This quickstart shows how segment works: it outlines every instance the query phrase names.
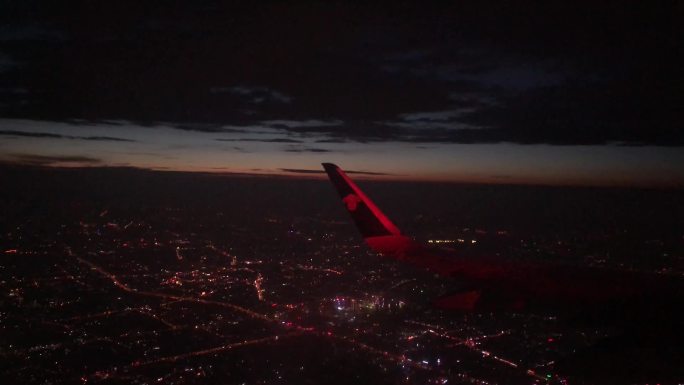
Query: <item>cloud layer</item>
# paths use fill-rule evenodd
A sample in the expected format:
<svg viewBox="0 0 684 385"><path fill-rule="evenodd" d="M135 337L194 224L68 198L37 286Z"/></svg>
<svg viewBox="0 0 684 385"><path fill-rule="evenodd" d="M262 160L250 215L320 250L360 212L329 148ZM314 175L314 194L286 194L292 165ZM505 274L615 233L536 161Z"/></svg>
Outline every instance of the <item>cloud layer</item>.
<svg viewBox="0 0 684 385"><path fill-rule="evenodd" d="M22 2L0 13L0 112L2 117L67 122L95 122L114 119L131 121L144 128L164 124L188 131L223 133L267 127L289 134L293 142L303 135L318 139L320 143L394 141L424 143L510 143L564 145L599 144L682 146L684 114L680 100L684 82L682 75L684 51L682 45L684 8L676 2L603 2L599 4L549 3L531 5L485 4L403 3L391 8L376 5L247 3L204 2L157 6L124 0L95 7L86 2ZM115 137L62 137L66 139L126 141Z"/></svg>
<svg viewBox="0 0 684 385"><path fill-rule="evenodd" d="M13 130L0 130L0 136L15 137L28 137L39 138L62 139L97 141L126 142L135 142L135 140L116 137L102 136L82 136L66 135L43 132L32 132Z"/></svg>
<svg viewBox="0 0 684 385"><path fill-rule="evenodd" d="M53 156L22 153L10 154L9 161L12 163L37 166L49 166L62 165L66 164L79 166L92 165L97 165L102 162L100 159L86 156L70 155L61 155Z"/></svg>

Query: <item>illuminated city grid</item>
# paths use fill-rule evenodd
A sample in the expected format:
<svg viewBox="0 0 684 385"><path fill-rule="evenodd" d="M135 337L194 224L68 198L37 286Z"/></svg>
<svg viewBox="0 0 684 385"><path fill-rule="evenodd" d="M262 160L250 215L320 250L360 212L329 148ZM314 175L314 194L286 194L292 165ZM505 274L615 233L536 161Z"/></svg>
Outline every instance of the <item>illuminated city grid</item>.
<svg viewBox="0 0 684 385"><path fill-rule="evenodd" d="M432 303L441 296L457 291L459 283L380 257L367 250L330 190L330 207L341 210L331 215L293 211L288 215L257 208L242 208L253 215L211 207L201 210L181 204L134 207L88 203L66 205L69 213L50 219L34 215L5 228L2 251L2 325L1 370L10 383L77 383L86 384L149 383L177 384L236 383L310 383L561 384L569 379L557 370L556 362L612 333L610 328L569 326L554 313L505 313L464 314L435 308ZM531 258L552 255L559 258L586 250L581 242L570 243L554 238L520 237L519 232L506 228L435 226L424 232L425 242L463 248L492 248ZM590 265L618 265L621 261L596 251L581 262Z"/></svg>

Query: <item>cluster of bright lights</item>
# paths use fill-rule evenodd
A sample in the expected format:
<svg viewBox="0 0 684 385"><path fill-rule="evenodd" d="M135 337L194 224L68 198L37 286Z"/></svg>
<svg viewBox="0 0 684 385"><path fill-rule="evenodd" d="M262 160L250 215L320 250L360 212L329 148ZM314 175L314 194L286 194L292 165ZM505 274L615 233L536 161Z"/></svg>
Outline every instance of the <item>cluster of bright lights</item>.
<svg viewBox="0 0 684 385"><path fill-rule="evenodd" d="M468 243L468 242L467 240L460 238L456 239L437 239L433 240L433 239L428 240L428 243L433 244L440 244L461 243ZM473 244L477 243L477 240L473 239L469 241L469 243Z"/></svg>

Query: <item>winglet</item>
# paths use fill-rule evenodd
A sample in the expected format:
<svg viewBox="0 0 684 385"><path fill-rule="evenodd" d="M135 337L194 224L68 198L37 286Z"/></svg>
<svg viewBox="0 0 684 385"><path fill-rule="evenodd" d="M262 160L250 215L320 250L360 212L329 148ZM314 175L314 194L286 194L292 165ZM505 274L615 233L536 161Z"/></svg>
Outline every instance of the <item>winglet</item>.
<svg viewBox="0 0 684 385"><path fill-rule="evenodd" d="M371 249L383 255L403 260L408 260L419 264L424 262L420 256L421 246L408 237L401 234L401 232L360 189L340 168L331 163L322 163L324 168L333 184L337 190L342 200L365 240Z"/></svg>
<svg viewBox="0 0 684 385"><path fill-rule="evenodd" d="M359 188L339 167L331 163L322 163L323 166L333 184L337 190L347 210L352 217L364 238L393 235L401 235L400 231L380 210Z"/></svg>

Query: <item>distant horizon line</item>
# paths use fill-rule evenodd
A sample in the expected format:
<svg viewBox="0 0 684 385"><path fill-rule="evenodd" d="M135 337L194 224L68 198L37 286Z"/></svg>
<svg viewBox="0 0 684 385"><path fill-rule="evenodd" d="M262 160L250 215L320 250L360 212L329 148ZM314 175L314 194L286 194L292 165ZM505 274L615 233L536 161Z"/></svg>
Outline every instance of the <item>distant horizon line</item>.
<svg viewBox="0 0 684 385"><path fill-rule="evenodd" d="M444 184L490 186L517 186L563 188L608 188L646 190L679 190L684 189L684 185L675 183L668 184L662 183L657 184L616 182L597 183L570 181L543 182L539 181L510 179L499 181L488 179L475 179L471 180L455 179L413 178L407 175L378 173L367 171L353 171L345 171L356 180L367 182ZM232 171L225 169L191 170L125 165L49 165L31 164L7 161L0 161L0 168L23 168L50 171L71 171L86 170L90 171L125 170L140 172L159 173L192 174L213 177L256 178L271 178L301 180L313 180L328 181L324 169L278 169L248 172L240 171Z"/></svg>

